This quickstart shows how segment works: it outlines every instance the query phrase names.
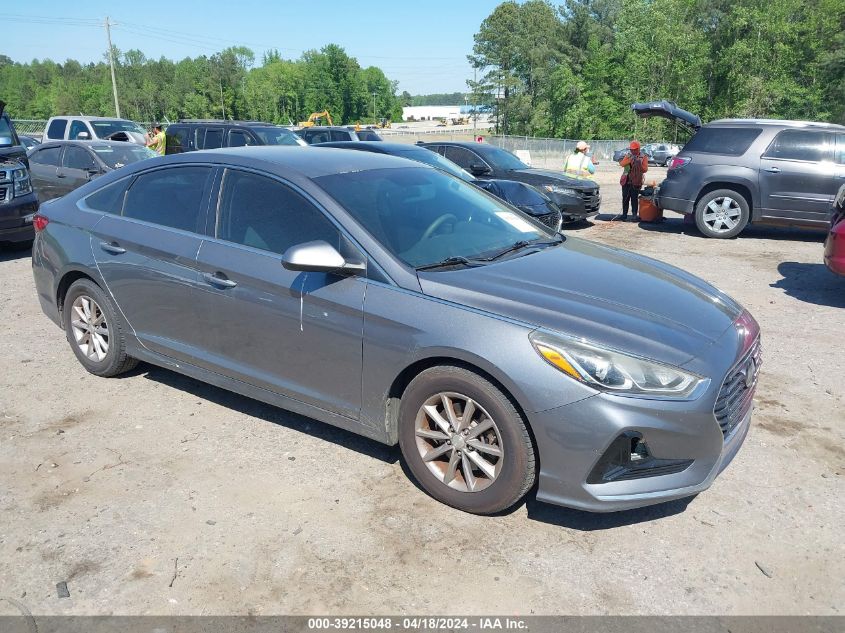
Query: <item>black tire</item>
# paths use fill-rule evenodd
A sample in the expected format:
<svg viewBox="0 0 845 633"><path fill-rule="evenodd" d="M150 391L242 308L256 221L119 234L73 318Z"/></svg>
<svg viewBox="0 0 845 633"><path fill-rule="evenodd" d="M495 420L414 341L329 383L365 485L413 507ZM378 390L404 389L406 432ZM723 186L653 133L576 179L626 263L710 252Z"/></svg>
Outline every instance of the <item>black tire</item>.
<svg viewBox="0 0 845 633"><path fill-rule="evenodd" d="M731 189L719 189L707 193L696 203L695 220L699 231L707 237L721 239L727 239L735 237L747 226L750 218L749 204L743 195ZM731 202L729 206L731 210L739 210L736 225L729 229L722 226L715 228L709 224L705 215L708 211L708 205L715 201L719 207L728 198Z"/></svg>
<svg viewBox="0 0 845 633"><path fill-rule="evenodd" d="M533 443L525 422L511 400L488 380L466 369L453 366L440 366L423 371L410 383L402 396L399 417L399 443L406 464L423 489L438 501L466 512L484 515L503 511L518 503L535 482L536 462ZM423 459L417 442L416 423L418 413L425 402L443 392L462 394L474 400L495 422L501 441L501 470L485 488L475 491L458 490L448 485L431 471Z"/></svg>
<svg viewBox="0 0 845 633"><path fill-rule="evenodd" d="M117 312L110 298L90 279L79 279L70 286L64 298L62 316L67 339L76 357L87 371L100 377L112 377L133 369L138 364L138 360L126 355L125 336ZM80 317L74 310L74 305L77 299L87 299L94 301L102 314L106 331L107 349L102 359L92 358L84 351L82 346L76 339L77 329L73 327L74 317Z"/></svg>

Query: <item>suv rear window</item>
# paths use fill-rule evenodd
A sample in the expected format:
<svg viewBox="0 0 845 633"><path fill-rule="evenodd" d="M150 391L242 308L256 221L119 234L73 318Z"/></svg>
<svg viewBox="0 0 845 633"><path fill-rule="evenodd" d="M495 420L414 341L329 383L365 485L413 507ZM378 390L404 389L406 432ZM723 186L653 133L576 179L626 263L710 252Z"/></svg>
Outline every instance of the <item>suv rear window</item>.
<svg viewBox="0 0 845 633"><path fill-rule="evenodd" d="M683 152L696 152L720 154L735 156L739 156L745 153L753 142L762 132L762 128L716 127L704 127L697 132L689 142L683 148Z"/></svg>

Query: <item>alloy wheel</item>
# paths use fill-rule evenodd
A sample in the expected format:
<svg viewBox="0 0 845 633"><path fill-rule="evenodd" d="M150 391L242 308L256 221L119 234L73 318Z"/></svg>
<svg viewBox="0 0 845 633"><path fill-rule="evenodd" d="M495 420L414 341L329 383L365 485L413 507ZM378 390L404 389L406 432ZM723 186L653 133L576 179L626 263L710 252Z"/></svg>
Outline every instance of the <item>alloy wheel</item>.
<svg viewBox="0 0 845 633"><path fill-rule="evenodd" d="M718 234L722 233L726 233L732 230L739 224L742 213L740 206L736 200L728 196L724 196L715 198L708 203L704 211L702 219L709 229Z"/></svg>
<svg viewBox="0 0 845 633"><path fill-rule="evenodd" d="M419 409L415 423L416 446L423 461L428 468L442 483L462 492L478 492L488 487L495 481L501 470L504 458L504 448L501 434L494 420L481 405L467 396L453 392L441 392L428 398Z"/></svg>
<svg viewBox="0 0 845 633"><path fill-rule="evenodd" d="M109 331L104 312L98 303L88 295L81 295L75 299L72 305L71 327L75 342L81 352L89 359L96 362L103 362L109 350Z"/></svg>

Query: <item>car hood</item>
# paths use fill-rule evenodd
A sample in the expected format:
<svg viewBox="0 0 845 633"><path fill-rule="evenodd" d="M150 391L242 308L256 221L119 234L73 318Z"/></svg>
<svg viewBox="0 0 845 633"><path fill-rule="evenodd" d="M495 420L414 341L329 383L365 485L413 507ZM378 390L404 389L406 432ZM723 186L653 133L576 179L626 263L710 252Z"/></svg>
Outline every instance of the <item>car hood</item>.
<svg viewBox="0 0 845 633"><path fill-rule="evenodd" d="M513 170L507 173L511 174L513 179L533 185L538 186L550 182L554 182L562 186L578 188L579 189L597 189L598 185L593 181L586 179L574 178L563 173L551 170L532 168L527 169Z"/></svg>
<svg viewBox="0 0 845 633"><path fill-rule="evenodd" d="M632 253L569 236L561 245L483 266L447 271L427 271L419 273L421 288L426 294L519 321L535 327L559 332L674 365L684 365L716 341L742 313L742 308L729 297L697 277L666 264Z"/></svg>
<svg viewBox="0 0 845 633"><path fill-rule="evenodd" d="M697 131L702 125L700 117L678 107L674 102L663 100L644 103L635 103L631 105L631 108L637 116L644 118L656 116L675 121L692 131Z"/></svg>

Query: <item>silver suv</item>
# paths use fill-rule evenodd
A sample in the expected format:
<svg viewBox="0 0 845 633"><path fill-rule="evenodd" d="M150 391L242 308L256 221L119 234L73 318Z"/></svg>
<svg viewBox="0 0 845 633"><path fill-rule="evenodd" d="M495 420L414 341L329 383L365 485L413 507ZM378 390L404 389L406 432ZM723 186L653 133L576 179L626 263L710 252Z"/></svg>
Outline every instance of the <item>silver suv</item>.
<svg viewBox="0 0 845 633"><path fill-rule="evenodd" d="M699 229L706 237L727 238L736 237L750 222L828 228L831 205L839 186L845 182L845 126L816 122L756 119L727 119L714 121L699 128L690 122L691 115L668 101L648 104L634 104L633 110L640 116L660 116L674 120L695 130L692 138L669 163L667 177L660 186L657 203L663 208L693 215Z"/></svg>

